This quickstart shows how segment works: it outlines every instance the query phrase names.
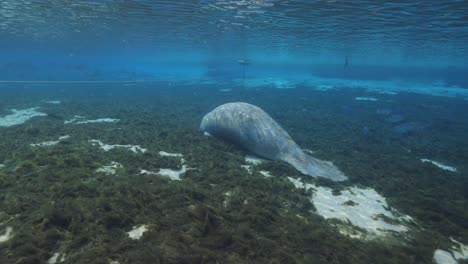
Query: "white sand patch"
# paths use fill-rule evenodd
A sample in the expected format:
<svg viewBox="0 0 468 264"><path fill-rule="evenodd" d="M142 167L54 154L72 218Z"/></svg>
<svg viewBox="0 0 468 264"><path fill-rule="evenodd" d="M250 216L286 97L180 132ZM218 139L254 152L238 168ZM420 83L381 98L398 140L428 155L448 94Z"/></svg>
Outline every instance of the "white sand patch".
<svg viewBox="0 0 468 264"><path fill-rule="evenodd" d="M375 91L380 94L391 95L397 95L398 93L397 92L389 91Z"/></svg>
<svg viewBox="0 0 468 264"><path fill-rule="evenodd" d="M183 157L183 155L179 153L169 153L164 151L160 151L157 153L161 156L174 157Z"/></svg>
<svg viewBox="0 0 468 264"><path fill-rule="evenodd" d="M47 114L40 112L36 111L37 107L36 108L32 108L20 110L13 109L11 110L12 114L1 117L0 118L0 127L8 127L25 123L25 122L34 117L41 116L47 116Z"/></svg>
<svg viewBox="0 0 468 264"><path fill-rule="evenodd" d="M209 133L207 132L202 133L204 134L204 136L212 137L213 136Z"/></svg>
<svg viewBox="0 0 468 264"><path fill-rule="evenodd" d="M6 166L4 164L0 164L0 169L1 169Z"/></svg>
<svg viewBox="0 0 468 264"><path fill-rule="evenodd" d="M311 189L309 188L313 188L316 186L311 184L306 184L299 180L300 179L291 178L293 177L288 177L288 179L289 179L291 183L293 183L294 186L299 189L303 188L307 190Z"/></svg>
<svg viewBox="0 0 468 264"><path fill-rule="evenodd" d="M275 80L270 84L272 84L274 88L281 89L291 89L296 88L296 83L288 80L280 79L279 80Z"/></svg>
<svg viewBox="0 0 468 264"><path fill-rule="evenodd" d="M315 152L311 150L307 149L303 149L304 152L310 154L315 154Z"/></svg>
<svg viewBox="0 0 468 264"><path fill-rule="evenodd" d="M435 96L452 97L460 96L464 98L468 98L468 89L464 89L467 87L460 87L452 85L448 85L442 81L428 83L430 82L422 82L402 80L397 79L381 81L373 80L356 80L332 78L310 77L312 78L304 78L295 81L297 82L301 82L309 86L316 87L317 90L324 90L323 87L338 88L350 88L365 89L369 92L376 92L376 93L393 95L402 92L411 92L421 94L427 94Z"/></svg>
<svg viewBox="0 0 468 264"><path fill-rule="evenodd" d="M141 169L139 174L153 175L157 175L159 173L157 172L150 171L142 169Z"/></svg>
<svg viewBox="0 0 468 264"><path fill-rule="evenodd" d="M97 123L110 123L119 122L120 120L121 119L104 118L100 118L98 119L88 120L78 121L74 123L76 124L80 124Z"/></svg>
<svg viewBox="0 0 468 264"><path fill-rule="evenodd" d="M148 231L148 226L146 225L143 225L139 226L135 226L131 231L127 232L128 236L132 239L137 240L139 240L146 231Z"/></svg>
<svg viewBox="0 0 468 264"><path fill-rule="evenodd" d="M434 252L433 261L437 264L456 264L458 263L454 258L451 253L443 250L438 249Z"/></svg>
<svg viewBox="0 0 468 264"><path fill-rule="evenodd" d="M449 239L453 242L453 243L452 247L447 250L447 251L439 249L435 250L433 258L434 262L438 264L445 264L452 263L457 264L459 260L464 260L468 259L468 246L461 243L452 238Z"/></svg>
<svg viewBox="0 0 468 264"><path fill-rule="evenodd" d="M64 124L66 124L74 123L78 120L86 118L84 116L76 115L71 119L70 120L66 120L65 119Z"/></svg>
<svg viewBox="0 0 468 264"><path fill-rule="evenodd" d="M180 153L169 153L164 151L160 151L157 153L161 156L170 157L175 157L180 158L182 163L185 163L185 159L184 159L182 154Z"/></svg>
<svg viewBox="0 0 468 264"><path fill-rule="evenodd" d="M455 245L451 247L451 251L456 260L468 259L468 245L465 245L459 242L452 238L450 238L451 240Z"/></svg>
<svg viewBox="0 0 468 264"><path fill-rule="evenodd" d="M121 120L119 119L107 118L103 118L87 120L82 120L86 117L83 116L75 115L72 119L64 121L64 124L79 124L98 123L113 123L118 122Z"/></svg>
<svg viewBox="0 0 468 264"><path fill-rule="evenodd" d="M12 232L13 232L13 228L11 227L6 227L4 232L3 235L0 235L0 243L2 243L6 242L13 237Z"/></svg>
<svg viewBox="0 0 468 264"><path fill-rule="evenodd" d="M289 75L285 78L276 78L258 77L245 79L245 87L250 88L268 87L275 88L293 88L299 85L304 85L316 90L325 91L336 89L357 89L382 94L392 95L404 92L409 92L421 94L426 94L436 96L451 97L455 97L459 96L467 101L468 97L468 87L461 87L447 84L442 81L428 82L398 79L380 80L361 80L330 78L326 78L315 76L298 74L300 75ZM173 80L173 84L184 85L200 84L200 78L198 75L183 78L175 77L171 77L163 76L167 80ZM237 85L242 86L243 80L239 78L232 81ZM221 80L213 80L217 85ZM233 85L229 82L225 82L224 85Z"/></svg>
<svg viewBox="0 0 468 264"><path fill-rule="evenodd" d="M60 263L65 261L65 254L61 254L58 252L57 252L53 254L51 258L47 261L47 264L51 264Z"/></svg>
<svg viewBox="0 0 468 264"><path fill-rule="evenodd" d="M355 100L360 101L378 101L378 99L374 97L355 97Z"/></svg>
<svg viewBox="0 0 468 264"><path fill-rule="evenodd" d="M337 88L333 85L317 85L315 89L315 90L326 91L334 89L335 89Z"/></svg>
<svg viewBox="0 0 468 264"><path fill-rule="evenodd" d="M242 168L246 169L249 174L252 174L253 171L251 166L249 165L241 165Z"/></svg>
<svg viewBox="0 0 468 264"><path fill-rule="evenodd" d="M159 169L159 171L157 172L150 171L142 169L140 170L140 174L153 175L160 175L166 177L167 177L172 180L176 180L180 181L181 180L180 176L188 170L193 169L191 168L187 168L186 164L185 166L184 164L181 169L177 170L170 169L164 168Z"/></svg>
<svg viewBox="0 0 468 264"><path fill-rule="evenodd" d="M428 159L421 159L421 162L425 162L430 163L438 167L443 170L454 172L458 171L457 170L456 168L449 166L443 164L436 161L435 161Z"/></svg>
<svg viewBox="0 0 468 264"><path fill-rule="evenodd" d="M111 145L105 144L99 140L95 140L93 139L88 141L95 145L93 146L98 146L105 151L109 151L115 148L125 148L135 153L144 153L148 150L143 148L142 148L138 145L121 145L117 144L115 145Z"/></svg>
<svg viewBox="0 0 468 264"><path fill-rule="evenodd" d="M245 162L249 163L253 165L258 165L263 163L267 161L267 160L254 156L248 155L245 158Z"/></svg>
<svg viewBox="0 0 468 264"><path fill-rule="evenodd" d="M96 172L103 173L107 175L115 175L118 169L119 169L123 168L123 165L117 162L113 161L112 160L111 165L103 166L97 169Z"/></svg>
<svg viewBox="0 0 468 264"><path fill-rule="evenodd" d="M246 156L245 157L245 162L249 164L247 165L241 165L241 167L245 169L250 174L254 173L253 172L253 167L261 164L268 161L268 160L257 157L257 156L248 155ZM267 171L259 171L259 173L268 178L273 176Z"/></svg>
<svg viewBox="0 0 468 264"><path fill-rule="evenodd" d="M349 223L353 226L361 228L369 232L374 235L382 236L390 232L404 232L408 231L408 227L403 224L413 221L411 217L399 214L395 209L390 208L385 199L377 193L374 189L368 188L350 187L341 191L341 194L335 196L331 188L316 186L313 184L304 183L294 178L287 177L293 183L296 188L302 188L315 190L311 200L316 208L318 213L326 219L337 219L343 221L344 224ZM339 226L340 232L346 235L357 238L365 238L364 234L356 234L350 230ZM392 223L385 221L385 218L390 219Z"/></svg>
<svg viewBox="0 0 468 264"><path fill-rule="evenodd" d="M291 79L275 78L249 78L249 79L242 80L244 79L239 79L233 80L240 85L244 84L247 88L267 87L281 89L291 89L296 88L296 85L300 83L298 80Z"/></svg>
<svg viewBox="0 0 468 264"><path fill-rule="evenodd" d="M361 189L357 187L351 187L350 189L342 191L341 195L335 196L332 193L332 189L323 187L318 187L313 199L314 205L316 206L318 213L326 218L333 218L340 219L344 221L349 221L354 225L375 233L386 231L390 231L403 232L408 230L406 226L402 225L397 225L385 222L381 217L382 215L392 219L398 220L398 216L391 211L387 210L388 206L384 198L379 195L374 189Z"/></svg>
<svg viewBox="0 0 468 264"><path fill-rule="evenodd" d="M223 206L226 207L227 207L230 201L231 195L232 197L232 192L230 191L228 191L224 193L225 198L223 202Z"/></svg>
<svg viewBox="0 0 468 264"><path fill-rule="evenodd" d="M202 80L198 83L201 84L217 84L219 83L215 80L203 79L205 80Z"/></svg>
<svg viewBox="0 0 468 264"><path fill-rule="evenodd" d="M69 134L58 138L58 140L54 141L49 141L38 143L34 143L30 144L30 146L35 147L46 147L56 145L60 143L60 141L70 138Z"/></svg>
<svg viewBox="0 0 468 264"><path fill-rule="evenodd" d="M56 105L61 104L61 101L57 100L46 100L48 101L44 101L44 103L52 104Z"/></svg>
<svg viewBox="0 0 468 264"><path fill-rule="evenodd" d="M180 181L181 180L180 175L186 172L188 169L186 165L183 165L181 169L177 170L162 168L158 170L160 171L156 174L170 178L172 180L176 180Z"/></svg>

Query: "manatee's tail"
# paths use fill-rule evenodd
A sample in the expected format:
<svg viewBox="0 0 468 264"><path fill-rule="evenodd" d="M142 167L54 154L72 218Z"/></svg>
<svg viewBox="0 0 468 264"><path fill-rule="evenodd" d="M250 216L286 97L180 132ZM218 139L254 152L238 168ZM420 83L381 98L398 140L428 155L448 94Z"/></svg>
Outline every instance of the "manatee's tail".
<svg viewBox="0 0 468 264"><path fill-rule="evenodd" d="M343 181L348 179L333 163L329 161L325 161L317 159L306 154L302 151L296 151L294 154L282 159L291 165L304 174L309 175L313 177L320 177L327 178L334 181Z"/></svg>

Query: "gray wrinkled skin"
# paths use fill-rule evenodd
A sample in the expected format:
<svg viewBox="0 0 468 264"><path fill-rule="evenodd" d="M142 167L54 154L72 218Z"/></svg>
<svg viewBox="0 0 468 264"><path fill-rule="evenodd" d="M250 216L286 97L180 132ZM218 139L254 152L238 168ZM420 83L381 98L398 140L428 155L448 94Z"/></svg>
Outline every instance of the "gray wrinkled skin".
<svg viewBox="0 0 468 264"><path fill-rule="evenodd" d="M282 127L265 112L260 108L250 104L239 102L223 104L204 116L200 126L201 131L208 133L213 136L236 144L257 155L273 160L281 160L290 164L302 173L315 177L322 177L337 181L342 181L348 179L343 173L330 162L319 160L305 154L302 150Z"/></svg>

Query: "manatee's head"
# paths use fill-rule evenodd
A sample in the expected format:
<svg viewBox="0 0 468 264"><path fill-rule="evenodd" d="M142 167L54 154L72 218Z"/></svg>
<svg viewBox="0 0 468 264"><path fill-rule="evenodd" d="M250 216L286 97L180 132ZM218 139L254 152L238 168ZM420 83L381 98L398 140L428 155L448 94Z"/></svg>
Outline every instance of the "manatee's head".
<svg viewBox="0 0 468 264"><path fill-rule="evenodd" d="M203 118L200 124L200 128L199 126L200 131L208 133L209 126L212 122L211 123L212 117L211 111L210 113L206 114Z"/></svg>
<svg viewBox="0 0 468 264"><path fill-rule="evenodd" d="M230 102L232 103L227 103L219 106L214 109L210 112L205 115L202 120L200 126L200 131L210 133L214 129L216 129L222 126L223 122L230 117L233 117L233 113L239 112L240 109L248 109L255 106L246 103L240 102Z"/></svg>

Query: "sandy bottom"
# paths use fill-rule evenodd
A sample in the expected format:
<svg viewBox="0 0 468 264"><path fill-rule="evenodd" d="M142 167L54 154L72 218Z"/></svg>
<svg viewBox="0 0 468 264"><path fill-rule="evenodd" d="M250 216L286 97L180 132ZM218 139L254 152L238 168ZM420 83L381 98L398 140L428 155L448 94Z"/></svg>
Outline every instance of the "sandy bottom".
<svg viewBox="0 0 468 264"><path fill-rule="evenodd" d="M429 263L450 258L460 262L466 257L468 210L466 210L468 182L467 102L461 98L398 92L394 94L373 91L369 88L340 90L332 83L322 83L321 89L290 88L292 83L275 80L275 87L260 85L252 90L239 90L238 86L221 87L212 83L185 85L155 83L153 87L71 87L63 92L64 87L34 87L19 100L13 88L2 92L3 105L0 132L0 263L124 263L272 263ZM202 135L198 128L202 117L216 106L231 101L245 101L263 108L281 125L303 149L312 150L315 157L332 161L350 180L339 183L305 176L284 162L259 160L235 145ZM375 98L379 100L356 100L356 98Z"/></svg>

